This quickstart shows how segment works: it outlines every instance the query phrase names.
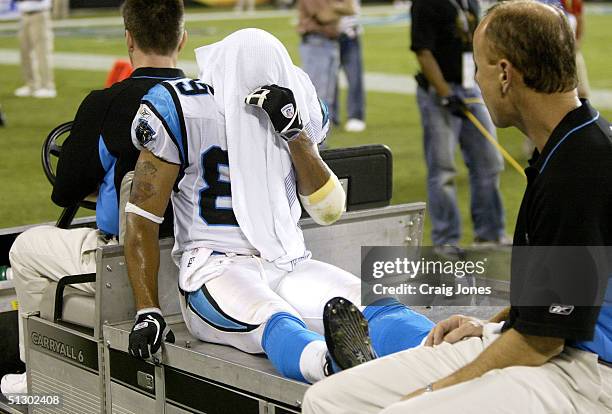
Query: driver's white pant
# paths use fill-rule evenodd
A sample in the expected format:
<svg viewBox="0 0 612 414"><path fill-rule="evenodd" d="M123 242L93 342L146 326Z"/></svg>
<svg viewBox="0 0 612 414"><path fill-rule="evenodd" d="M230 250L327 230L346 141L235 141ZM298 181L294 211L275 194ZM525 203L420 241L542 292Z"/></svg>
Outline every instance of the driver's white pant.
<svg viewBox="0 0 612 414"><path fill-rule="evenodd" d="M503 369L492 370L478 378L404 401L400 400L411 393L455 372L475 359L497 338L498 334L485 331L484 338L470 338L451 345L445 342L435 347L419 347L393 354L336 374L313 385L306 393L302 408L303 414L393 414L416 413L439 414L520 414L524 413L543 414L602 414L612 412L612 369L599 363L596 354L568 347L561 354L539 367L516 366Z"/></svg>
<svg viewBox="0 0 612 414"><path fill-rule="evenodd" d="M39 311L43 293L52 281L57 281L65 276L87 273L96 273L95 251L97 247L109 244L116 244L115 240L106 241L97 229L83 228L66 230L51 226L39 226L27 230L18 236L10 250L9 256L19 307L19 316L20 358L25 361L24 342L22 316L26 314ZM71 286L77 289L93 294L95 290L95 283L84 283Z"/></svg>

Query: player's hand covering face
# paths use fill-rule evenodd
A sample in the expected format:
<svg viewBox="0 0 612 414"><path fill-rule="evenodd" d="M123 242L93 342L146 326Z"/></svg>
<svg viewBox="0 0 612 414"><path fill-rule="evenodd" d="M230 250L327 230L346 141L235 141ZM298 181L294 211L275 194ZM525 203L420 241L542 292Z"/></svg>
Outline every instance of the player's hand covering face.
<svg viewBox="0 0 612 414"><path fill-rule="evenodd" d="M284 139L289 142L298 137L300 132L303 130L303 125L293 92L289 89L274 84L263 86L253 91L245 98L245 102L249 105L260 107L266 112L276 132Z"/></svg>

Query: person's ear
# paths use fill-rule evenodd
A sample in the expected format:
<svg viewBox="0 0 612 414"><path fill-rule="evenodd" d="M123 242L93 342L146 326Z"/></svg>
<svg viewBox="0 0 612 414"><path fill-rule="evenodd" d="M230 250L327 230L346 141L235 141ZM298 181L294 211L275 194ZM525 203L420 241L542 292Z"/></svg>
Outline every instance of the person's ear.
<svg viewBox="0 0 612 414"><path fill-rule="evenodd" d="M130 32L126 29L125 31L126 45L128 49L129 52L133 52L134 50L135 45L134 40Z"/></svg>
<svg viewBox="0 0 612 414"><path fill-rule="evenodd" d="M509 61L505 59L501 59L497 64L498 72L498 80L500 84L500 88L502 93L502 95L506 95L511 85L512 79L513 78L512 73L512 65Z"/></svg>
<svg viewBox="0 0 612 414"><path fill-rule="evenodd" d="M186 30L183 33L183 35L180 42L179 41L178 50L179 52L183 49L188 39L188 34Z"/></svg>

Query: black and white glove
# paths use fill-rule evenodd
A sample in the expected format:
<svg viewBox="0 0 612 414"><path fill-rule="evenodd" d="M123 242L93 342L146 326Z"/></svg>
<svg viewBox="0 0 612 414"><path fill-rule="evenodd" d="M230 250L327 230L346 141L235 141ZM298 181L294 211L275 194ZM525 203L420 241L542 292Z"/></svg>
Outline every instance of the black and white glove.
<svg viewBox="0 0 612 414"><path fill-rule="evenodd" d="M148 308L138 311L136 320L129 336L129 351L130 355L144 359L150 360L156 364L161 363L161 347L164 340L171 343L175 343L175 337L172 331L168 328L159 308Z"/></svg>
<svg viewBox="0 0 612 414"><path fill-rule="evenodd" d="M451 95L447 97L442 97L440 101L443 107L444 107L453 115L462 118L467 118L465 113L468 109L467 105L462 98L457 95Z"/></svg>
<svg viewBox="0 0 612 414"><path fill-rule="evenodd" d="M267 85L259 88L253 91L245 98L245 102L249 105L257 106L263 109L267 113L276 132L284 139L289 142L297 138L303 129L303 125L293 92L289 89L275 85Z"/></svg>

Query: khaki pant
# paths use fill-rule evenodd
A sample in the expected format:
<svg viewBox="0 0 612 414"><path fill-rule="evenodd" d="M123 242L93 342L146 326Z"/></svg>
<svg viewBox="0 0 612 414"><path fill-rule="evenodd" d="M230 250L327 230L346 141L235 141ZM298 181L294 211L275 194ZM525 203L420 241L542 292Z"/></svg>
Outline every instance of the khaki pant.
<svg viewBox="0 0 612 414"><path fill-rule="evenodd" d="M53 38L50 15L50 11L41 11L43 12L25 13L22 14L19 34L21 58L21 62L24 79L27 85L33 90L42 88L55 89L52 64Z"/></svg>
<svg viewBox="0 0 612 414"><path fill-rule="evenodd" d="M392 414L443 414L546 413L553 414L576 413L610 413L612 409L612 369L598 363L596 355L569 347L561 354L540 367L514 367L491 371L474 380L422 395L407 401L401 402L402 397L452 373L472 361L497 338L497 334L487 332L483 338L471 338L452 345L444 343L436 347L420 347L387 356L334 375L313 385L306 394L302 409L303 414L362 414L369 413Z"/></svg>
<svg viewBox="0 0 612 414"><path fill-rule="evenodd" d="M26 314L40 311L40 305L44 291L52 281L57 281L65 276L87 273L94 273L96 269L95 252L97 247L109 244L96 229L85 228L66 230L50 226L40 226L28 230L18 236L11 248L9 255L17 297L19 302L20 358L24 360L24 335L22 323L22 317ZM91 283L72 285L73 287L92 294L95 292L95 284Z"/></svg>

